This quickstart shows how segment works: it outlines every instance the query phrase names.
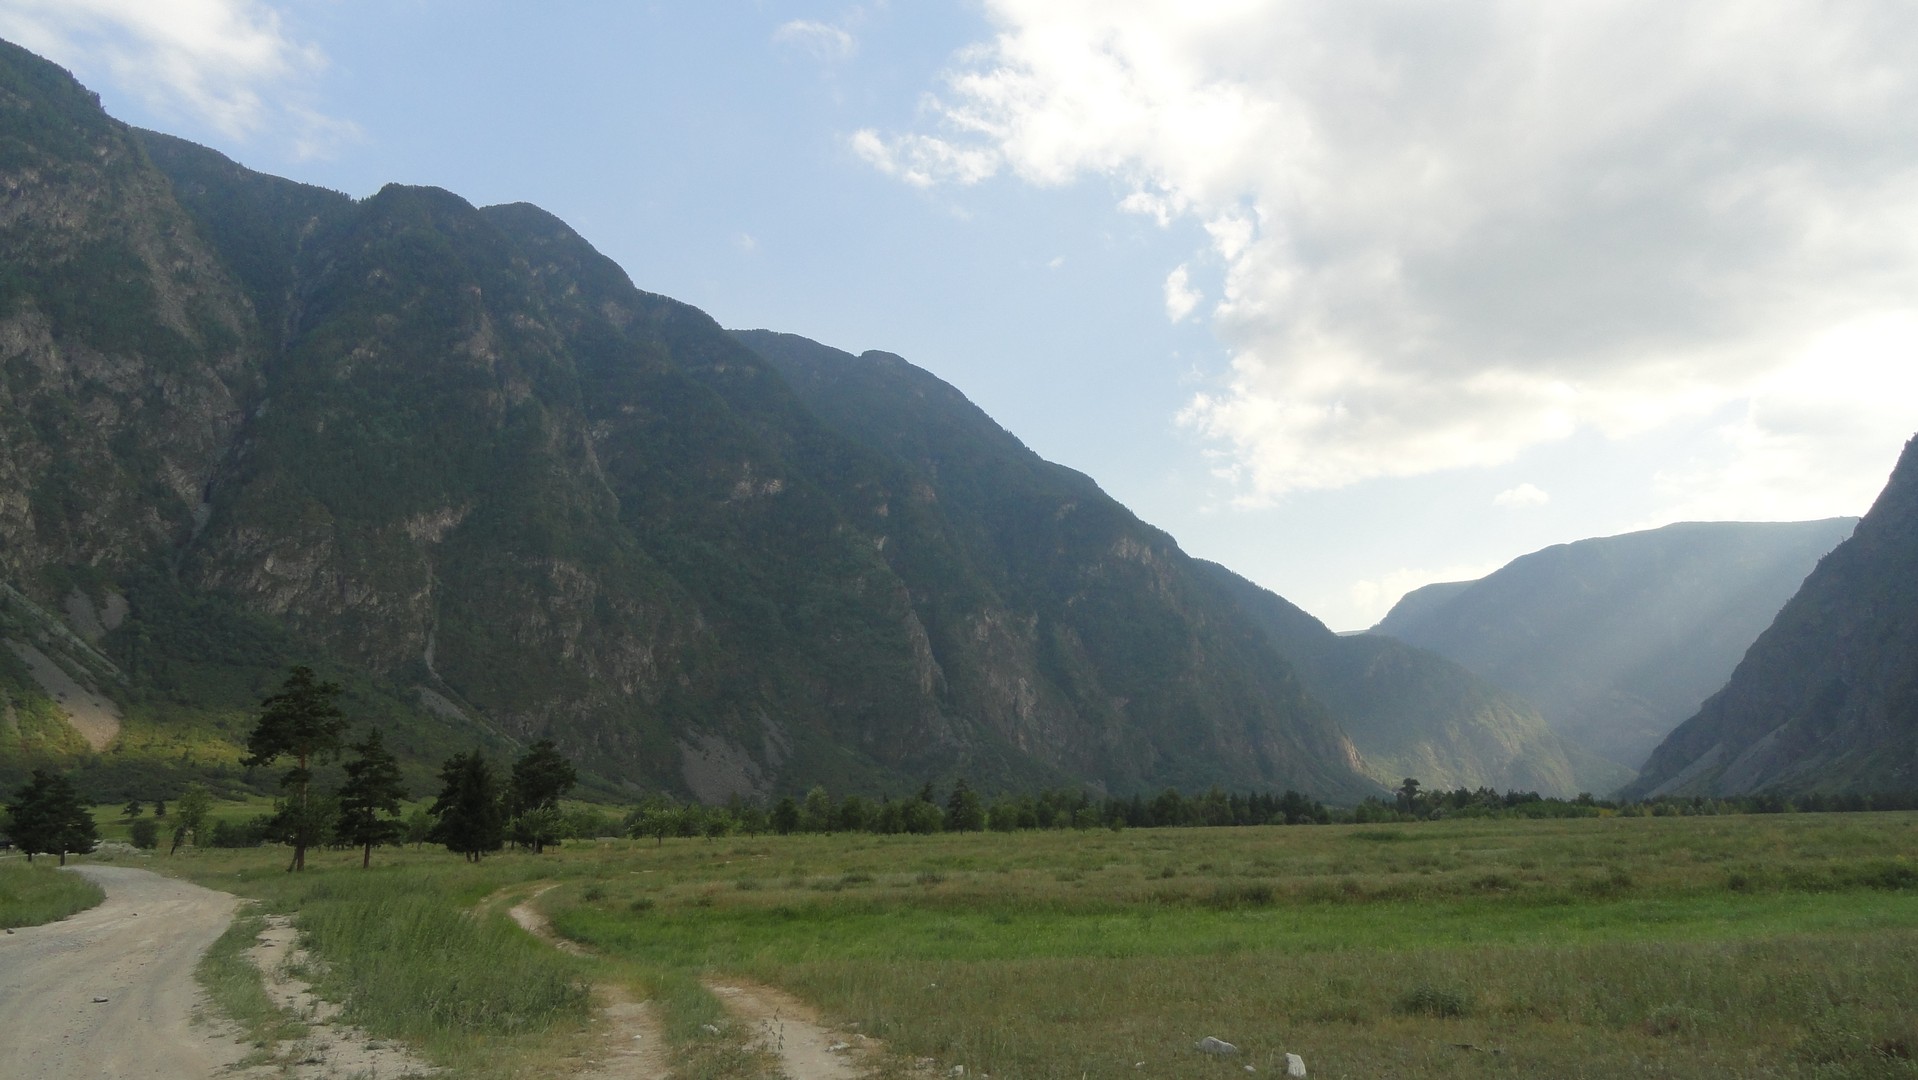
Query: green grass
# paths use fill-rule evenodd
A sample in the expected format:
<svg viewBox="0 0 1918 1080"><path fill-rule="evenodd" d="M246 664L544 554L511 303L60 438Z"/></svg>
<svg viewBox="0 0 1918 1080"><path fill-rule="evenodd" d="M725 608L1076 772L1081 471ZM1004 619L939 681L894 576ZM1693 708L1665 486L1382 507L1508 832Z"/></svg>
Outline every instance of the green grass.
<svg viewBox="0 0 1918 1080"><path fill-rule="evenodd" d="M99 904L105 897L98 886L76 874L62 873L56 868L57 858L52 856L31 864L23 857L0 859L0 928L15 928L39 925L60 920Z"/></svg>
<svg viewBox="0 0 1918 1080"><path fill-rule="evenodd" d="M278 1009L265 991L262 974L246 955L264 927L264 916L255 909L243 909L198 964L195 975L217 1011L237 1024L254 1049L241 1064L251 1066L273 1061L277 1044L296 1039L305 1034L305 1025Z"/></svg>
<svg viewBox="0 0 1918 1080"><path fill-rule="evenodd" d="M760 1076L767 1063L741 1049L737 1031L706 1032L722 1014L700 978L739 976L779 985L889 1043L895 1072L921 1056L1001 1077L1196 1076L1282 1069L1286 1051L1303 1054L1314 1076L1917 1077L1918 813L1548 821L1446 821L1412 825L913 836L811 836L576 843L542 857L506 854L472 867L441 851L383 852L363 875L351 853L322 852L306 875L284 875L281 851L184 853L173 865L209 884L261 897L269 909L294 911L327 969L321 986L378 1034L412 1040L460 1076L540 1075L589 1037L580 985L617 979L644 989L659 1005L677 1045L679 1077ZM539 901L561 933L594 946L600 958L581 961L542 947L505 921L503 901L468 915L486 897L526 895L537 882L559 883ZM1245 1049L1230 1063L1198 1058L1190 1044L1210 1033Z"/></svg>

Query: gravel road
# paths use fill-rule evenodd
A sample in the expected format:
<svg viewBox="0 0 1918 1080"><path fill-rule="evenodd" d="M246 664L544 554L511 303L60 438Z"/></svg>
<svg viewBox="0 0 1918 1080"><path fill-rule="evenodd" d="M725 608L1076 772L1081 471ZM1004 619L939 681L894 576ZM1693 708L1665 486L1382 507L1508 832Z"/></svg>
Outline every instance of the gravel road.
<svg viewBox="0 0 1918 1080"><path fill-rule="evenodd" d="M130 867L84 866L73 870L102 886L108 898L99 906L57 923L20 929L0 937L0 1075L11 1080L63 1080L109 1076L121 1080L207 1080L246 1052L239 1043L191 1020L199 992L192 970L209 945L226 929L238 903L234 897Z"/></svg>

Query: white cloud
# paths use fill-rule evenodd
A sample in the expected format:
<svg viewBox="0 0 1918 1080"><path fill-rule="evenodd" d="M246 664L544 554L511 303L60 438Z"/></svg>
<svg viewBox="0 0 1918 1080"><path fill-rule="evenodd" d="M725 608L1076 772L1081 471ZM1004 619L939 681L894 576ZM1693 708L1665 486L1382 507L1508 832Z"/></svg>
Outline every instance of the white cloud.
<svg viewBox="0 0 1918 1080"><path fill-rule="evenodd" d="M848 60L857 54L858 42L854 35L840 27L811 20L793 20L779 26L773 33L773 42L803 51L822 63L833 63Z"/></svg>
<svg viewBox="0 0 1918 1080"><path fill-rule="evenodd" d="M86 75L99 69L160 112L192 117L233 138L245 141L269 133L283 135L298 158L322 156L360 133L351 122L331 117L300 102L300 88L326 66L326 57L316 46L297 42L287 34L277 13L254 0L0 0L0 35Z"/></svg>
<svg viewBox="0 0 1918 1080"><path fill-rule="evenodd" d="M1510 461L1527 449L1587 429L1620 439L1749 407L1757 435L1728 433L1728 458L1844 456L1854 437L1841 422L1786 436L1775 379L1839 327L1909 318L1918 304L1918 14L1906 0L1562 0L1549 4L1408 5L1387 0L987 0L997 36L962 54L919 132L858 135L860 156L912 184L975 183L1006 174L1040 186L1101 174L1124 185L1126 211L1202 224L1226 274L1212 324L1232 353L1225 377L1187 402L1180 419L1221 447L1244 499ZM1864 371L1821 388L1827 414L1892 414L1873 433L1918 428L1918 398L1889 403ZM1747 466L1750 491L1814 482L1782 467Z"/></svg>
<svg viewBox="0 0 1918 1080"><path fill-rule="evenodd" d="M1523 483L1499 493L1493 498L1494 505L1504 507L1527 507L1544 505L1550 502L1550 494L1531 483Z"/></svg>
<svg viewBox="0 0 1918 1080"><path fill-rule="evenodd" d="M1164 283L1165 308L1169 320L1175 323L1182 321L1192 313L1203 299L1203 295L1190 286L1188 268L1182 264L1170 273Z"/></svg>
<svg viewBox="0 0 1918 1080"><path fill-rule="evenodd" d="M991 176L998 170L1001 159L999 153L987 148L959 146L939 139L920 136L905 136L888 140L869 129L860 129L849 138L853 153L871 165L916 187L929 187L939 183L973 183Z"/></svg>

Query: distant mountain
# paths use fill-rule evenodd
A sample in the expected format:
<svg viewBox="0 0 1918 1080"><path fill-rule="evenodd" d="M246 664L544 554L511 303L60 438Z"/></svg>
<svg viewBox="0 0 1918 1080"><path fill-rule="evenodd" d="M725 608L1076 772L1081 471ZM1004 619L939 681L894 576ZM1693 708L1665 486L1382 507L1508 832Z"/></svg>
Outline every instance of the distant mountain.
<svg viewBox="0 0 1918 1080"><path fill-rule="evenodd" d="M1886 488L1851 537L1825 557L1743 657L1728 683L1655 750L1630 794L1737 794L1761 791L1906 792L1918 789L1918 438L1907 444Z"/></svg>
<svg viewBox="0 0 1918 1080"><path fill-rule="evenodd" d="M1328 705L1362 754L1367 775L1391 788L1410 776L1428 788L1487 787L1569 797L1580 792L1610 792L1632 776L1632 772L1567 745L1548 728L1535 706L1435 653L1380 636L1339 635L1293 604L1220 566L1205 563L1208 574L1260 623L1277 651L1296 666L1308 692Z"/></svg>
<svg viewBox="0 0 1918 1080"><path fill-rule="evenodd" d="M1554 732L1621 765L1635 769L1664 737L1724 683L1739 659L1820 558L1848 535L1858 519L1840 518L1800 523L1684 523L1648 531L1555 546L1524 556L1479 581L1436 585L1409 593L1372 631L1441 653L1495 684L1536 703Z"/></svg>
<svg viewBox="0 0 1918 1080"><path fill-rule="evenodd" d="M103 774L135 760L146 778L233 767L251 709L293 662L313 662L350 684L353 714L380 723L415 767L476 740L498 752L550 736L608 790L657 785L708 798L805 789L892 790L961 774L986 787L1086 782L1117 793L1179 787L1289 788L1340 801L1374 791L1349 740L1255 623L1162 533L1140 522L1083 476L1037 458L951 388L893 356L848 357L796 339L734 338L697 309L636 289L621 270L553 216L525 204L477 208L443 190L392 185L363 200L252 172L201 146L119 125L64 70L0 43L0 585L0 732L0 774L51 756ZM48 724L78 692L118 712L104 755Z"/></svg>

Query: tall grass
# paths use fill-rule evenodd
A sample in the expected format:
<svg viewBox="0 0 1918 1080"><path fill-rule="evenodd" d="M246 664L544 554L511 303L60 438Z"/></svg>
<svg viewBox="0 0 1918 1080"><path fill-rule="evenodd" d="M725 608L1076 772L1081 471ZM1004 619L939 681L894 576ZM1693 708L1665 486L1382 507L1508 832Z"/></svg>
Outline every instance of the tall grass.
<svg viewBox="0 0 1918 1080"><path fill-rule="evenodd" d="M76 874L63 873L48 863L29 864L25 858L11 858L0 862L0 928L15 928L39 925L60 920L99 904L105 897L99 886Z"/></svg>

